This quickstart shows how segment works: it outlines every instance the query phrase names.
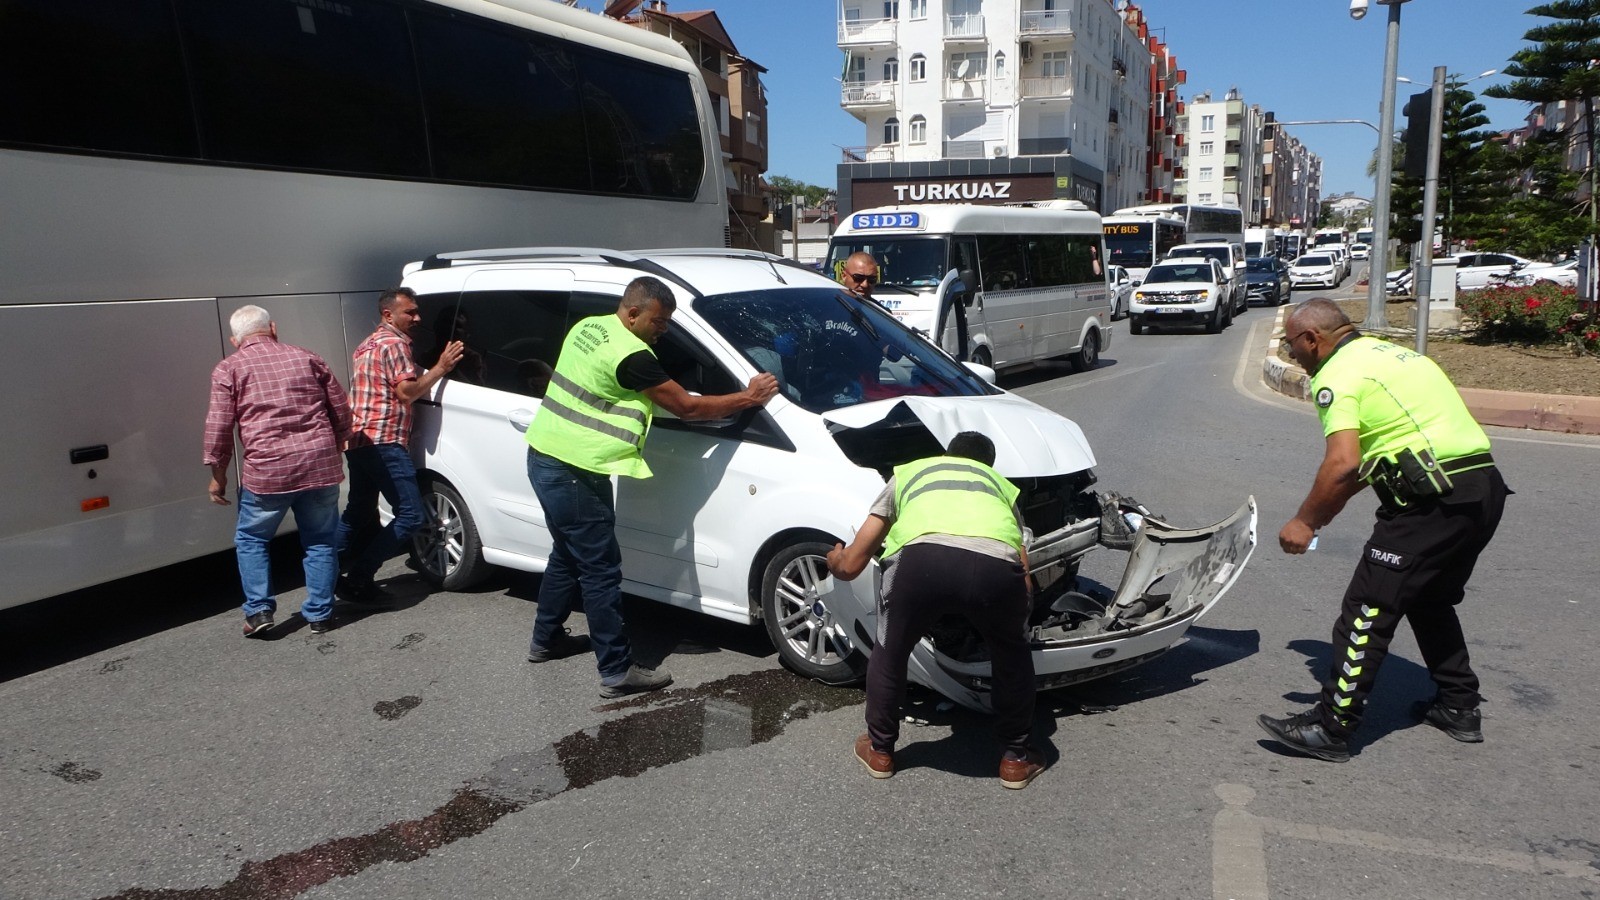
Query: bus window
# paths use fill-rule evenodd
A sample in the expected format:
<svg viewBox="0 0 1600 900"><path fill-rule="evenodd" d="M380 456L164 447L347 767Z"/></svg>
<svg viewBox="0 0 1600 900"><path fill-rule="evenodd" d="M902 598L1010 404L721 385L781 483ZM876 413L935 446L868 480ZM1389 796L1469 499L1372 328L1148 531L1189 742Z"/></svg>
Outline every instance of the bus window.
<svg viewBox="0 0 1600 900"><path fill-rule="evenodd" d="M1011 234L985 234L978 236L978 246L982 263L983 285L985 290L1010 290L1029 286L1026 275L1022 242L1019 235Z"/></svg>

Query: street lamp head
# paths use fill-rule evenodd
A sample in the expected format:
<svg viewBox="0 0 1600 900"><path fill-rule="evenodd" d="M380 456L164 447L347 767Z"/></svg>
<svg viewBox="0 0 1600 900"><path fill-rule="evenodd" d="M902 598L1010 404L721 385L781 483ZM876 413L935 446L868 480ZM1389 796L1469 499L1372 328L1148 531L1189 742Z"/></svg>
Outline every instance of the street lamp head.
<svg viewBox="0 0 1600 900"><path fill-rule="evenodd" d="M1350 4L1349 13L1352 19L1359 20L1365 17L1367 13L1369 4L1369 0L1351 0Z"/></svg>

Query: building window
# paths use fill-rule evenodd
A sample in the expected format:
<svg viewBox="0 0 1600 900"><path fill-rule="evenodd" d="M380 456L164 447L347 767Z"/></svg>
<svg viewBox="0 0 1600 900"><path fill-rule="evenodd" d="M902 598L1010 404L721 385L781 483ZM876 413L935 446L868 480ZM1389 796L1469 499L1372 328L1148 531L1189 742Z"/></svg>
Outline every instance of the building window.
<svg viewBox="0 0 1600 900"><path fill-rule="evenodd" d="M885 121L883 129L883 143L893 145L899 143L899 118L891 117Z"/></svg>
<svg viewBox="0 0 1600 900"><path fill-rule="evenodd" d="M921 82L926 80L927 76L927 61L924 55L920 54L916 54L910 59L909 66L909 80L912 82Z"/></svg>
<svg viewBox="0 0 1600 900"><path fill-rule="evenodd" d="M1200 142L1198 151L1200 155L1212 155L1215 151L1214 146L1214 142L1210 141Z"/></svg>
<svg viewBox="0 0 1600 900"><path fill-rule="evenodd" d="M927 140L927 123L925 117L919 114L912 117L909 124L909 143L914 144L924 144Z"/></svg>
<svg viewBox="0 0 1600 900"><path fill-rule="evenodd" d="M897 57L891 57L884 61L882 79L886 82L897 82L899 75L899 65Z"/></svg>
<svg viewBox="0 0 1600 900"><path fill-rule="evenodd" d="M1046 77L1063 77L1067 76L1068 56L1067 51L1049 51L1042 54L1041 67L1042 74Z"/></svg>
<svg viewBox="0 0 1600 900"><path fill-rule="evenodd" d="M1197 202L1202 203L1208 203L1212 202L1213 196L1210 192L1204 192L1197 195Z"/></svg>
<svg viewBox="0 0 1600 900"><path fill-rule="evenodd" d="M957 80L973 80L983 78L986 74L988 58L986 52L978 51L977 52L950 54L946 78Z"/></svg>
<svg viewBox="0 0 1600 900"><path fill-rule="evenodd" d="M927 0L910 0L910 17L912 20L927 19Z"/></svg>
<svg viewBox="0 0 1600 900"><path fill-rule="evenodd" d="M885 19L893 20L898 19L899 13L899 0L884 0L883 7L883 14Z"/></svg>
<svg viewBox="0 0 1600 900"><path fill-rule="evenodd" d="M866 59L862 56L851 55L846 66L845 82L859 84L865 82L865 75Z"/></svg>
<svg viewBox="0 0 1600 900"><path fill-rule="evenodd" d="M1215 130L1215 116L1209 114L1201 116L1201 132L1210 132Z"/></svg>
<svg viewBox="0 0 1600 900"><path fill-rule="evenodd" d="M762 146L761 117L754 113L746 113L746 139L755 146Z"/></svg>
<svg viewBox="0 0 1600 900"><path fill-rule="evenodd" d="M1203 166L1198 169L1198 178L1201 180L1211 180L1214 176L1214 171L1213 167L1207 166Z"/></svg>
<svg viewBox="0 0 1600 900"><path fill-rule="evenodd" d="M996 52L994 58L994 75L997 80L1005 78L1006 70L1006 57L1004 51Z"/></svg>

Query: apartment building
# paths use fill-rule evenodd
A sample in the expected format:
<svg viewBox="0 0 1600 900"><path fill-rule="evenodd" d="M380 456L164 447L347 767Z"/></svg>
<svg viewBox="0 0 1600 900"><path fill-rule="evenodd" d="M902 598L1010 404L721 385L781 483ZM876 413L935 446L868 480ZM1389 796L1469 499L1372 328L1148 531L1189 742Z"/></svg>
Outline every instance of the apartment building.
<svg viewBox="0 0 1600 900"><path fill-rule="evenodd" d="M839 211L916 202L999 202L1073 198L1100 212L1144 202L1148 188L1152 56L1142 18L1130 23L1126 0L852 0L838 0L838 45L845 53L840 105L864 124L865 144L846 149L837 171Z"/></svg>
<svg viewBox="0 0 1600 900"><path fill-rule="evenodd" d="M1175 180L1182 175L1183 147L1184 135L1179 132L1178 123L1185 111L1185 106L1178 96L1178 88L1188 80L1186 71L1178 67L1177 56L1165 42L1152 33L1141 9L1130 3L1124 10L1124 18L1144 42L1151 55L1149 78L1151 101L1147 116L1146 188L1140 202L1146 204L1176 202Z"/></svg>
<svg viewBox="0 0 1600 900"><path fill-rule="evenodd" d="M1320 179L1320 160L1300 141L1277 124L1273 113L1264 113L1262 137L1262 225L1302 230L1316 222L1321 190Z"/></svg>
<svg viewBox="0 0 1600 900"><path fill-rule="evenodd" d="M680 43L699 64L712 101L716 105L729 209L727 244L737 248L771 250L774 240L774 225L766 219L769 214L761 180L768 166L767 98L761 76L768 70L740 54L714 10L670 12L666 0L611 0L603 14L668 37Z"/></svg>
<svg viewBox="0 0 1600 900"><path fill-rule="evenodd" d="M1185 134L1184 177L1175 179L1175 193L1191 203L1237 206L1244 210L1247 226L1259 226L1262 222L1261 169L1263 112L1246 104L1235 87L1219 101L1213 101L1209 91L1192 97L1180 119L1179 130Z"/></svg>

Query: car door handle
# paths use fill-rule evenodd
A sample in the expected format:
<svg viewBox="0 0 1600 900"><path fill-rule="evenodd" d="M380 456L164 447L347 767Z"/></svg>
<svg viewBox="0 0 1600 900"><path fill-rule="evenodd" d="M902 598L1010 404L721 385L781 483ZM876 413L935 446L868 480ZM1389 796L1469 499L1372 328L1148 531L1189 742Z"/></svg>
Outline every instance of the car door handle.
<svg viewBox="0 0 1600 900"><path fill-rule="evenodd" d="M535 414L532 410L521 408L509 411L506 415L507 421L520 431L526 431L530 425Z"/></svg>

